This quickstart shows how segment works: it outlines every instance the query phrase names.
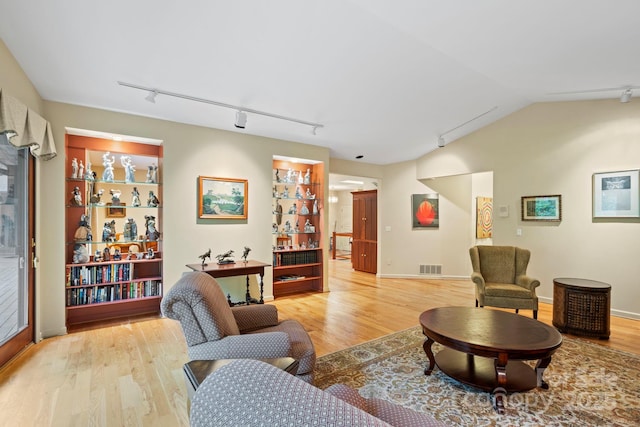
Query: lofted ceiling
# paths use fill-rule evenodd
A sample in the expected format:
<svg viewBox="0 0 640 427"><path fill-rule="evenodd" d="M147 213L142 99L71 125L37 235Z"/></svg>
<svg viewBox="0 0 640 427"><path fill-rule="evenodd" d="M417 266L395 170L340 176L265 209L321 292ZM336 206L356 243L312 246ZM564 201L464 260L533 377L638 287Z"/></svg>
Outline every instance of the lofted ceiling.
<svg viewBox="0 0 640 427"><path fill-rule="evenodd" d="M363 163L385 164L415 159L436 148L439 135L448 143L532 103L620 97L623 90L630 87L640 94L640 24L640 0L561 0L411 0L239 1L195 0L183 2L164 0L108 1L86 0L0 0L0 36L44 99L329 147L332 157L352 160L361 154ZM235 109L158 94L155 104L145 101L148 92L120 85L119 81L325 125L313 135L311 126L248 112L246 129L234 128Z"/></svg>

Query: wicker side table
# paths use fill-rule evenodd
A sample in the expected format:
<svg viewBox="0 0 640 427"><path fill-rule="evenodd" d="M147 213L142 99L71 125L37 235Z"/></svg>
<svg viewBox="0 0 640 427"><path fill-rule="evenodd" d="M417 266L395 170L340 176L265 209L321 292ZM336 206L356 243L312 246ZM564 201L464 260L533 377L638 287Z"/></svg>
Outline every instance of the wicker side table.
<svg viewBox="0 0 640 427"><path fill-rule="evenodd" d="M566 332L578 335L593 336L602 339L608 339L610 335L610 312L611 286L605 283L586 279L570 278L557 278L553 280L554 285L553 300L553 325L561 332Z"/></svg>

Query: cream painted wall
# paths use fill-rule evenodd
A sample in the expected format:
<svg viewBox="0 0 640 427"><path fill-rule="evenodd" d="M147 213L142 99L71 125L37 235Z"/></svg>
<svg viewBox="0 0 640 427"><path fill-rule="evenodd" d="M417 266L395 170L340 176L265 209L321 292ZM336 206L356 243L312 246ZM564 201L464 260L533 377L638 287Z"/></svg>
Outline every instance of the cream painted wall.
<svg viewBox="0 0 640 427"><path fill-rule="evenodd" d="M163 262L165 291L171 287L186 269L185 264L198 262L198 256L209 248L216 254L232 249L240 256L245 245L252 248L250 258L271 263L271 217L272 156L276 154L329 162L329 151L325 148L188 125L60 103L46 102L46 118L51 122L56 140L63 146L65 127L80 128L138 136L163 140L164 159L161 168L163 187L162 201L163 210L160 228L163 238ZM46 196L48 211L44 226L51 231L43 241L43 250L50 255L42 267L44 280L42 296L48 303L40 313L43 323L43 336L56 335L64 328L64 273L63 238L64 209L63 205L64 155L60 155L43 168L42 181L61 184L52 186ZM197 209L198 175L249 179L248 221L225 221L199 220ZM244 296L244 281L241 277L221 280L222 285L236 300ZM272 270L267 267L265 278L265 299L272 298ZM252 295L257 296L257 283L252 283ZM325 170L325 183L328 183L328 166ZM328 234L322 245L328 248ZM329 281L325 270L325 288ZM329 220L325 214L325 230Z"/></svg>
<svg viewBox="0 0 640 427"><path fill-rule="evenodd" d="M640 318L640 265L637 261L640 250L640 219L592 220L592 173L640 168L640 102L622 104L616 100L594 101L534 104L417 160L417 178L422 179L476 172L493 171L493 187L494 207L507 204L510 216L504 219L494 215L494 244L522 246L533 251L528 274L540 279L542 283L537 293L545 300L552 299L552 278L557 277L580 277L603 281L612 284L612 312L618 315ZM562 194L562 221L558 223L524 222L520 221L520 198L524 196ZM516 229L522 229L522 236L516 236Z"/></svg>

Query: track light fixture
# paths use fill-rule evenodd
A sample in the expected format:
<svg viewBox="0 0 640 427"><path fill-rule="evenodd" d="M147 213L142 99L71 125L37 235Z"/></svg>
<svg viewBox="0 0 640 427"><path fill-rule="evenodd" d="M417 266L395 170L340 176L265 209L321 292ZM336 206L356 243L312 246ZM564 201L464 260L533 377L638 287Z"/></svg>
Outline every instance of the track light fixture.
<svg viewBox="0 0 640 427"><path fill-rule="evenodd" d="M482 117L492 112L498 108L498 106L495 106L490 109L457 126L442 133L440 135L438 138L437 145L441 148L445 146L446 142L444 136Z"/></svg>
<svg viewBox="0 0 640 427"><path fill-rule="evenodd" d="M234 124L236 128L245 129L247 120L247 116L245 112L238 110L236 113L236 117L235 122Z"/></svg>
<svg viewBox="0 0 640 427"><path fill-rule="evenodd" d="M154 91L149 91L148 95L145 98L145 100L151 103L155 103L155 99L158 94L158 92Z"/></svg>
<svg viewBox="0 0 640 427"><path fill-rule="evenodd" d="M629 88L628 88L622 92L620 100L621 103L626 103L630 102L631 99L633 94L631 89Z"/></svg>
<svg viewBox="0 0 640 427"><path fill-rule="evenodd" d="M235 126L241 129L245 127L247 118L246 113L255 114L306 125L312 127L312 132L315 136L315 130L325 127L323 124L311 122L262 111L242 107L216 101L168 91L156 88L151 88L129 83L118 81L119 85L149 92L145 99L151 102L155 103L155 97L159 94L188 100L237 110ZM244 119L239 121L239 118Z"/></svg>
<svg viewBox="0 0 640 427"><path fill-rule="evenodd" d="M443 137L441 135L438 139L438 147L440 147L441 148L445 146L445 141Z"/></svg>

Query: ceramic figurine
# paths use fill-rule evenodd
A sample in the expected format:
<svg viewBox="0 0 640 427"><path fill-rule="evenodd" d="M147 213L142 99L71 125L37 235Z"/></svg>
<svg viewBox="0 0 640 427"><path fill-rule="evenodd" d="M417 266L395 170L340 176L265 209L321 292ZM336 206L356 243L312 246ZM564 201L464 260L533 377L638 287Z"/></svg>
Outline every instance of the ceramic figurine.
<svg viewBox="0 0 640 427"><path fill-rule="evenodd" d="M310 169L307 169L307 170L304 176L303 183L308 185L309 183L310 185Z"/></svg>
<svg viewBox="0 0 640 427"><path fill-rule="evenodd" d="M78 186L75 186L72 192L72 197L70 201L70 205L78 206L82 206L82 202L80 190Z"/></svg>
<svg viewBox="0 0 640 427"><path fill-rule="evenodd" d="M145 215L145 224L146 230L145 234L147 239L151 241L157 241L161 233L156 229L156 225L155 216Z"/></svg>
<svg viewBox="0 0 640 427"><path fill-rule="evenodd" d="M306 201L303 201L302 203L302 207L300 209L300 215L307 215L309 214L309 210L307 206L306 205Z"/></svg>
<svg viewBox="0 0 640 427"><path fill-rule="evenodd" d="M319 213L318 205L318 201L316 200L314 200L312 211L313 214L316 215Z"/></svg>
<svg viewBox="0 0 640 427"><path fill-rule="evenodd" d="M115 159L114 155L109 158L110 152L107 152L102 156L104 169L103 174L103 181L108 182L113 182L114 178L114 171L113 164L115 163Z"/></svg>
<svg viewBox="0 0 640 427"><path fill-rule="evenodd" d="M82 160L79 161L77 177L81 179L84 177L84 166Z"/></svg>
<svg viewBox="0 0 640 427"><path fill-rule="evenodd" d="M85 244L76 244L74 247L73 259L72 262L76 264L81 263L85 263L89 262L89 255Z"/></svg>
<svg viewBox="0 0 640 427"><path fill-rule="evenodd" d="M120 159L122 165L125 170L125 182L127 183L131 183L135 182L135 166L133 165L131 156L126 155L122 155Z"/></svg>
<svg viewBox="0 0 640 427"><path fill-rule="evenodd" d="M132 193L132 206L137 207L141 206L140 195L138 190L137 187L133 187Z"/></svg>
<svg viewBox="0 0 640 427"><path fill-rule="evenodd" d="M159 200L153 191L149 191L149 196L147 202L147 206L150 207L158 207L160 203Z"/></svg>
<svg viewBox="0 0 640 427"><path fill-rule="evenodd" d="M289 208L288 214L293 214L293 215L297 214L297 207L296 203L292 203L294 204Z"/></svg>
<svg viewBox="0 0 640 427"><path fill-rule="evenodd" d="M136 224L134 219L132 218L130 216L124 226L123 236L125 241L132 241L136 240L137 234L137 224Z"/></svg>
<svg viewBox="0 0 640 427"><path fill-rule="evenodd" d="M247 258L249 253L250 253L251 250L252 249L246 246L245 245L243 253L242 258L244 261L245 262L247 262Z"/></svg>
<svg viewBox="0 0 640 427"><path fill-rule="evenodd" d="M101 188L98 192L90 197L90 202L91 204L102 205L105 203L101 202L101 197L104 192L103 188L102 190Z"/></svg>
<svg viewBox="0 0 640 427"><path fill-rule="evenodd" d="M78 178L78 163L77 158L73 158L71 162L72 173L71 174L71 178L74 179Z"/></svg>
<svg viewBox="0 0 640 427"><path fill-rule="evenodd" d="M93 172L92 168L92 164L89 160L87 163L87 164L84 178L87 180L94 180L95 178L94 172Z"/></svg>

